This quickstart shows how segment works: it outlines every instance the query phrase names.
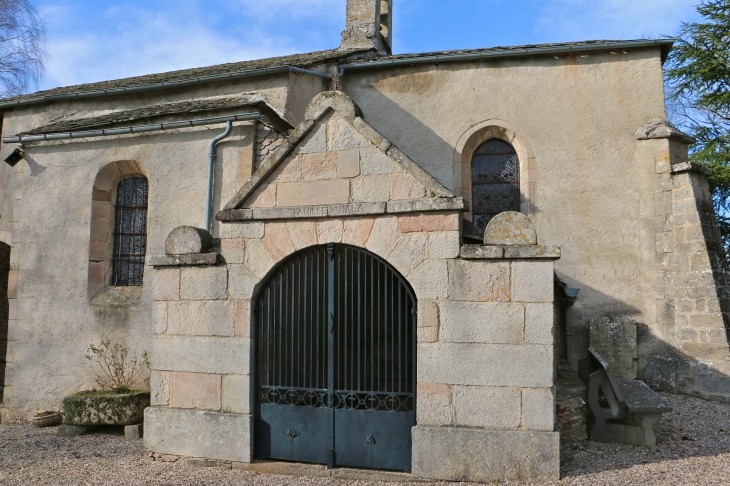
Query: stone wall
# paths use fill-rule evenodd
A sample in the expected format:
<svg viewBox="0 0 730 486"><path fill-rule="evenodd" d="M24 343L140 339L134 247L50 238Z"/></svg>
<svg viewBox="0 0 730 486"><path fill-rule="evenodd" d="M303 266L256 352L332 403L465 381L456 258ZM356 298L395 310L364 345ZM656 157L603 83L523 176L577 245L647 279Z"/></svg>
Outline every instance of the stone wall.
<svg viewBox="0 0 730 486"><path fill-rule="evenodd" d="M710 174L709 169L687 162L665 164L664 171L671 176L671 184L665 193L667 212L667 231L656 235L656 248L663 258L665 288L665 299L657 301L657 314L664 326L662 347L658 345L642 358L645 362L642 378L655 387L683 392L708 398L730 400L730 366L728 362L728 317L730 310L728 269L707 178Z"/></svg>

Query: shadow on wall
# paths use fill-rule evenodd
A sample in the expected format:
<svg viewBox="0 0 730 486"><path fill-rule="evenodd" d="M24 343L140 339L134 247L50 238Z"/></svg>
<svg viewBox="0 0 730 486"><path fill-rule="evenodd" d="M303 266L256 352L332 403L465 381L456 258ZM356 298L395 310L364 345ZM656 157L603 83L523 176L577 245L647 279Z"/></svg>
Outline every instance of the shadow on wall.
<svg viewBox="0 0 730 486"><path fill-rule="evenodd" d="M571 281L570 286L580 288L581 292L575 304L567 310L567 318L571 328L571 363L575 369L579 360L586 356L589 344L589 320L600 317L629 317L637 320L638 379L643 380L654 389L685 394L730 403L730 376L719 370L717 365L724 365L728 354L727 344L707 342L687 343L697 349L705 359L692 356L657 336L647 324L641 322L642 317L639 309L579 282ZM670 329L664 330L667 334L676 332L673 321Z"/></svg>

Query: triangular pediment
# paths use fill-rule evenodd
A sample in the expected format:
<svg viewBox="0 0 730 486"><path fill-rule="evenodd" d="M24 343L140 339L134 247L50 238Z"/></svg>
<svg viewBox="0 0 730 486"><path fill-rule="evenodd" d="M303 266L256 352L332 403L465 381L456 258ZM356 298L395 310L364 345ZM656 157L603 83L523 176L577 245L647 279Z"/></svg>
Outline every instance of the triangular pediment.
<svg viewBox="0 0 730 486"><path fill-rule="evenodd" d="M363 119L361 112L354 102L342 92L325 92L316 96L306 110L305 119L276 150L263 160L258 170L216 217L222 221L238 219L232 212L243 210L268 210L268 214L310 214L315 217L332 215L333 208L351 207L355 214L387 212L387 207L399 208L402 213L404 208L438 207L445 209L461 209L466 203L458 198Z"/></svg>

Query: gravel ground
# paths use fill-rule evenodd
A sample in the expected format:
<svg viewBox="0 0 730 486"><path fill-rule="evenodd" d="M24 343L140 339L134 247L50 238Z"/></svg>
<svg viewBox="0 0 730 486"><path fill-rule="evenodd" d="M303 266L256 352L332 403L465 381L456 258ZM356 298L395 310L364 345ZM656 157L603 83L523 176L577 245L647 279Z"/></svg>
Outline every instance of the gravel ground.
<svg viewBox="0 0 730 486"><path fill-rule="evenodd" d="M168 463L148 460L142 441L128 442L115 430L71 438L56 438L56 427L40 429L29 426L0 426L0 485L132 485L306 485L310 484L340 486L376 484L380 483L319 478L300 478L254 474L242 471L188 466L182 463ZM655 426L659 446L655 450L630 446L581 442L573 460L563 466L561 485L664 485L725 485L730 483L730 405L670 394L662 394L672 405L675 410ZM499 484L515 485L524 483L500 482Z"/></svg>

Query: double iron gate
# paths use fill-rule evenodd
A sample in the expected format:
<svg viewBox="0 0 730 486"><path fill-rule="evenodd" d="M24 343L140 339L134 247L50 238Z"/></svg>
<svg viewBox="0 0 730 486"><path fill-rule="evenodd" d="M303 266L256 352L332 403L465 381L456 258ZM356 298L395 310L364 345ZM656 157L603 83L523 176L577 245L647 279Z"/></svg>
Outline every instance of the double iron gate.
<svg viewBox="0 0 730 486"><path fill-rule="evenodd" d="M257 457L344 466L399 470L411 470L411 428L415 425L416 349L416 298L409 285L389 264L367 251L343 245L329 244L308 249L294 255L268 280L256 302L257 348L257 389L255 447Z"/></svg>

